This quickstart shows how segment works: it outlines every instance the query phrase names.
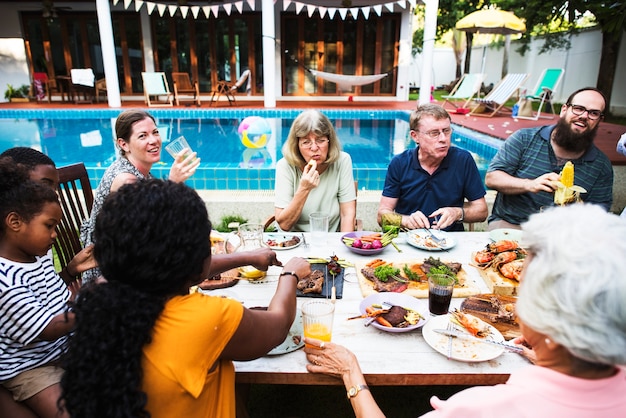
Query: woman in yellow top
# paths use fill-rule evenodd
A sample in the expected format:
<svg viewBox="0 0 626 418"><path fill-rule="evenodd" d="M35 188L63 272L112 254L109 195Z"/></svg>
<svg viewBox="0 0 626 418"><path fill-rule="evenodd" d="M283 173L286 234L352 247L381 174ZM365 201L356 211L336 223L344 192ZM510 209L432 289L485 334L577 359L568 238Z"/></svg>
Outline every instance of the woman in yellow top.
<svg viewBox="0 0 626 418"><path fill-rule="evenodd" d="M96 222L94 255L107 282L84 286L75 306L77 328L69 346L62 383L63 393L62 403L73 418L88 417L235 417L235 373L232 360L251 360L264 355L285 339L296 312L296 280L310 273L310 264L302 258L292 258L285 266L267 311L246 309L238 301L196 293L189 294L189 287L219 272L245 263L266 271L269 265L281 265L273 251L266 249L250 252L249 257L222 257L212 264L209 237L211 226L204 203L194 190L182 184L151 179L123 186L106 200Z"/></svg>

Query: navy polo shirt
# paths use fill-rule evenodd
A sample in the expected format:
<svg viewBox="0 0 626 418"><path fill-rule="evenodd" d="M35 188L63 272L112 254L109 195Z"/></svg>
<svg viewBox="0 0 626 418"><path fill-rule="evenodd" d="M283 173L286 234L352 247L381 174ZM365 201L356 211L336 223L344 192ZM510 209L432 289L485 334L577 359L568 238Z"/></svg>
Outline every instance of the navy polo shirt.
<svg viewBox="0 0 626 418"><path fill-rule="evenodd" d="M422 168L417 157L417 148L407 150L393 158L389 165L386 176L383 196L398 199L395 211L404 215L408 215L418 210L427 215L442 207L462 207L465 200L472 201L485 197L486 192L474 159L468 151L455 147L451 147L447 155L437 169L432 175ZM458 222L445 229L449 231L462 231L464 226Z"/></svg>

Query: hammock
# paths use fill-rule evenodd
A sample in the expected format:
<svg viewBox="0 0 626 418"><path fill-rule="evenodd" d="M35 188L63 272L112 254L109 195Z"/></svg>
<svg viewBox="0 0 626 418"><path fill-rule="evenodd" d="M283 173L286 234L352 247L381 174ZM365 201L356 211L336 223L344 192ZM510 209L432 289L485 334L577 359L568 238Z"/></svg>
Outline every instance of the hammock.
<svg viewBox="0 0 626 418"><path fill-rule="evenodd" d="M387 76L389 73L360 76L356 75L347 75L331 73L308 69L309 72L315 76L337 84L338 88L341 90L349 90L353 86L360 86L373 83Z"/></svg>

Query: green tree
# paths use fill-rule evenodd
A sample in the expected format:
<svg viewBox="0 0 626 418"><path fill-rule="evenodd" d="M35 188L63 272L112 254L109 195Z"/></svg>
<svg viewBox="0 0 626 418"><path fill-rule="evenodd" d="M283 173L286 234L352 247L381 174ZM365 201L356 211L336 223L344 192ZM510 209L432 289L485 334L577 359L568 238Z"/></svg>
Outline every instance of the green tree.
<svg viewBox="0 0 626 418"><path fill-rule="evenodd" d="M545 37L545 45L538 53L543 53L555 48L568 48L571 35L577 33L581 28L576 24L583 15L591 13L602 34L602 46L599 72L596 87L602 91L607 98L607 112L610 108L611 96L614 81L620 43L626 28L626 2L622 0L572 0L568 1L546 0L493 0L502 9L511 11L526 21L527 31L521 38L522 46L519 52L523 54L528 50L531 37L541 35Z"/></svg>

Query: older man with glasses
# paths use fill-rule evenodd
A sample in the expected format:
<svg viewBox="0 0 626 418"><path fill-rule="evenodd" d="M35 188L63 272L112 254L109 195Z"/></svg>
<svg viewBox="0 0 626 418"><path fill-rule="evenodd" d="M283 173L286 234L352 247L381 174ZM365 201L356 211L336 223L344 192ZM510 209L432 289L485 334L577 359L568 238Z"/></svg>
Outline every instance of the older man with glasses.
<svg viewBox="0 0 626 418"><path fill-rule="evenodd" d="M395 156L389 165L378 211L378 222L382 224L383 214L398 214L394 217L401 220L401 226L408 229L425 228L433 228L451 231L464 231L463 222L480 222L486 219L488 212L485 196L486 192L475 162L468 151L455 147L451 147L452 128L450 115L443 107L433 104L425 104L413 111L410 117L410 136L417 146Z"/></svg>
<svg viewBox="0 0 626 418"><path fill-rule="evenodd" d="M559 122L555 125L521 129L512 134L505 142L489 165L486 181L486 186L498 191L489 221L489 229L506 228L519 228L521 223L525 222L531 214L539 212L542 207L554 206L554 192L558 189L559 174L566 162L571 161L575 168L574 184L587 190L581 196L583 201L600 205L606 210L610 209L613 198L613 170L609 159L593 143L599 125L604 115L606 100L602 92L595 88L587 87L573 92L561 109Z"/></svg>

